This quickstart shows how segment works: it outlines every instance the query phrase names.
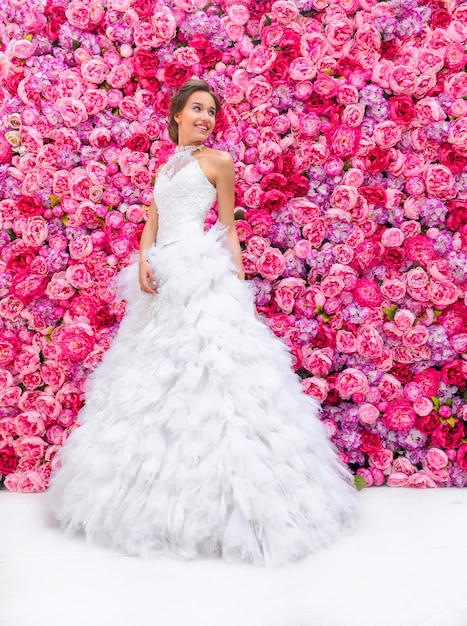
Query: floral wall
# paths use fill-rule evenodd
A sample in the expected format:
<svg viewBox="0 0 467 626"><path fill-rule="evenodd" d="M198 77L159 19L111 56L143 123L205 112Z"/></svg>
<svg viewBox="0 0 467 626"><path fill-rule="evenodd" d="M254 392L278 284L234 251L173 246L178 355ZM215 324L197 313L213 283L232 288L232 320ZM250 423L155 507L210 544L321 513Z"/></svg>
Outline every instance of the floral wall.
<svg viewBox="0 0 467 626"><path fill-rule="evenodd" d="M0 474L7 490L44 491L58 451L74 428L83 399L86 379L112 341L126 306L115 297L111 282L138 246L157 169L173 150L165 129L170 95L192 75L207 80L224 102L210 145L230 152L236 163L236 215L246 271L256 288L258 308L275 333L290 346L305 392L322 400L322 420L360 486L463 486L467 481L467 303L467 3L460 0L213 0L9 0L0 4ZM212 209L206 227L216 219Z"/></svg>

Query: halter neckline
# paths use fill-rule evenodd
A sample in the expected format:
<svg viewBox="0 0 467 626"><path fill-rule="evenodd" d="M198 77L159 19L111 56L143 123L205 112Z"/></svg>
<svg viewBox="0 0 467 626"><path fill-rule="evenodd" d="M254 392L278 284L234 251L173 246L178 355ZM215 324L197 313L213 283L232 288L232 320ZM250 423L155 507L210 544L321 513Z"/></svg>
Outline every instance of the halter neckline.
<svg viewBox="0 0 467 626"><path fill-rule="evenodd" d="M186 152L194 152L194 151L202 149L204 146L201 144L192 144L188 145L177 145L175 149L175 153Z"/></svg>

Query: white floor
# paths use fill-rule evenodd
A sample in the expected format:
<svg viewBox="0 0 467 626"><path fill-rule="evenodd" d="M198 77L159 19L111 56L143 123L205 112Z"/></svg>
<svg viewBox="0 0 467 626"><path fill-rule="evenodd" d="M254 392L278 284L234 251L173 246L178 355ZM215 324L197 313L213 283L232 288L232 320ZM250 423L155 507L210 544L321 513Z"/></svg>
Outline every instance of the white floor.
<svg viewBox="0 0 467 626"><path fill-rule="evenodd" d="M0 490L0 626L432 626L467 626L467 489L445 489L421 491L373 488L361 493L361 517L358 527L328 550L281 569L269 571L242 564L228 564L218 561L183 562L167 559L144 561L138 558L120 556L93 546L80 539L68 539L47 524L43 508L43 494L15 494Z"/></svg>

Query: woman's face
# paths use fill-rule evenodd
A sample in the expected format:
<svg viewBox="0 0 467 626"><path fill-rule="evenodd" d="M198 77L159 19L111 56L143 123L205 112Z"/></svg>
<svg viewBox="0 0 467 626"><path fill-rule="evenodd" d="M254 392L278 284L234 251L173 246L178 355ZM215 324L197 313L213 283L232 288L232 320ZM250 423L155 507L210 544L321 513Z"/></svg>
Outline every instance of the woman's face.
<svg viewBox="0 0 467 626"><path fill-rule="evenodd" d="M178 141L179 145L186 145L203 143L211 134L215 125L216 113L215 101L209 93L202 91L196 91L190 95L182 111L174 115L174 119L178 124Z"/></svg>

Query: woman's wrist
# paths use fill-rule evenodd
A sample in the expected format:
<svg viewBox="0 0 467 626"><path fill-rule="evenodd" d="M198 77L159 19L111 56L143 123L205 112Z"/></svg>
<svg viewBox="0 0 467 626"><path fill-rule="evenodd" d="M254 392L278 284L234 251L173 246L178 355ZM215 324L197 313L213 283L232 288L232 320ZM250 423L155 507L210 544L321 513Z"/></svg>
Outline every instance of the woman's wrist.
<svg viewBox="0 0 467 626"><path fill-rule="evenodd" d="M140 265L145 263L149 263L149 260L147 259L141 259L139 263Z"/></svg>

